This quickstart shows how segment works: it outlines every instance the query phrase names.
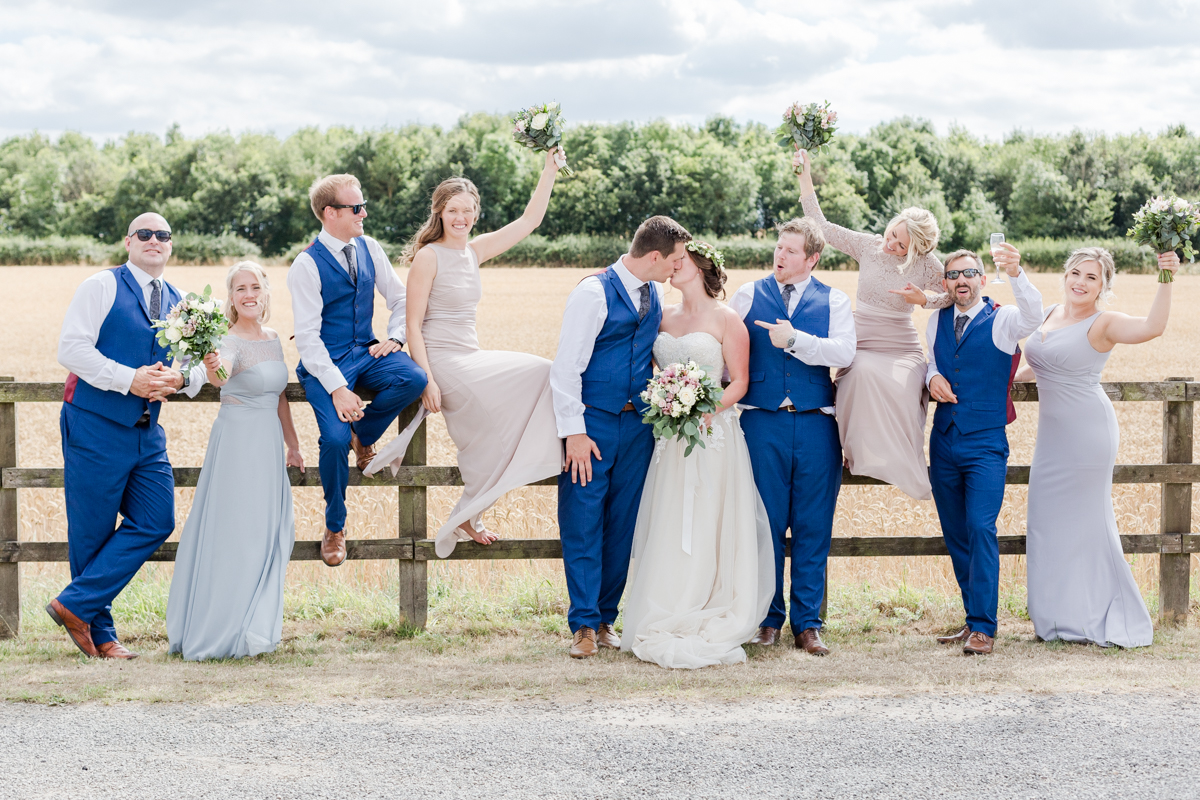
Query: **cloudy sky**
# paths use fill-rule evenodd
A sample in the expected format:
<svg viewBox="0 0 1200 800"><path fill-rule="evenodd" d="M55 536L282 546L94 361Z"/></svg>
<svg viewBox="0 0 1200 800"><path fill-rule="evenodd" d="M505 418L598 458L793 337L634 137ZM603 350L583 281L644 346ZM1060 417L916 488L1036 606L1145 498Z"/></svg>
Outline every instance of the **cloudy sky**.
<svg viewBox="0 0 1200 800"><path fill-rule="evenodd" d="M53 134L70 128L104 140L134 130L160 133L177 122L189 136L215 130L291 132L302 126L344 124L363 128L418 122L451 125L464 111L506 111L531 102L558 98L571 121L668 120L698 122L716 113L773 123L790 101L832 100L846 130L860 132L903 113L930 118L943 133L952 122L994 139L1016 128L1041 132L1158 130L1180 121L1199 131L1200 0L877 0L760 0L358 0L346 3L303 0L198 0L172 4L125 0L54 1L0 0L0 137L37 129Z"/></svg>

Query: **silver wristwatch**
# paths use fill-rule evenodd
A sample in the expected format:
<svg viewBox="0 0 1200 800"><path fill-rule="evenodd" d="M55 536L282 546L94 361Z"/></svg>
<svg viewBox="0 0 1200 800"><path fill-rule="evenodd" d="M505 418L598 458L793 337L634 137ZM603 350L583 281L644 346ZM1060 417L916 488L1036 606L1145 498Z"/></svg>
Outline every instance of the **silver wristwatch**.
<svg viewBox="0 0 1200 800"><path fill-rule="evenodd" d="M794 347L796 340L796 335L794 334L789 337L786 343L785 348L790 350Z"/></svg>

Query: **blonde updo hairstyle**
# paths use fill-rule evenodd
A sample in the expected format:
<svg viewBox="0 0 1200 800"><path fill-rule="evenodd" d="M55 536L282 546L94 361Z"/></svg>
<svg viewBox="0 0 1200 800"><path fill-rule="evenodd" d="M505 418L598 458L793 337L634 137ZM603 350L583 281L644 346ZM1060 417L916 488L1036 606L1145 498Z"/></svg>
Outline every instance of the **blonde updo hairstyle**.
<svg viewBox="0 0 1200 800"><path fill-rule="evenodd" d="M885 230L884 236L900 224L905 224L910 240L907 256L899 268L902 273L918 258L934 251L938 243L940 231L936 218L930 211L916 207L910 207L904 209L889 222Z"/></svg>
<svg viewBox="0 0 1200 800"><path fill-rule="evenodd" d="M226 290L226 299L223 305L223 311L230 324L236 324L238 320L238 313L232 302L232 296L234 280L237 274L244 271L253 274L259 282L262 288L262 293L259 301L263 306L259 319L259 323L265 323L270 319L271 292L269 279L264 270L259 264L251 261L242 261L233 265L227 274L225 282Z"/></svg>
<svg viewBox="0 0 1200 800"><path fill-rule="evenodd" d="M1115 278L1115 265L1113 257L1106 248L1092 246L1080 248L1073 251L1064 264L1063 271L1063 284L1065 292L1067 273L1087 261L1094 261L1099 265L1102 284L1100 293L1097 299L1097 304L1110 300L1113 296L1112 288Z"/></svg>
<svg viewBox="0 0 1200 800"><path fill-rule="evenodd" d="M460 194L469 194L474 200L477 222L481 205L479 191L472 181L464 177L451 177L441 182L432 193L430 215L407 244L402 255L402 261L410 264L420 249L443 238L445 234L444 227L441 217L445 207L452 198Z"/></svg>

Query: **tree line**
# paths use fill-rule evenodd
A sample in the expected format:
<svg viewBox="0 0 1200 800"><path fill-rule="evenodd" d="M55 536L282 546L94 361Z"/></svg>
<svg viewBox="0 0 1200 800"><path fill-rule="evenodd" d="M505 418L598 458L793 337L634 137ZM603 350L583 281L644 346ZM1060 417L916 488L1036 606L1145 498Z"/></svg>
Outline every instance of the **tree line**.
<svg viewBox="0 0 1200 800"><path fill-rule="evenodd" d="M287 136L217 133L188 138L175 126L162 137L138 132L101 144L72 131L53 139L35 131L0 142L0 237L86 236L104 244L119 241L129 220L146 209L161 212L179 233L236 236L253 242L264 255L279 255L311 237L318 226L308 207L307 190L316 177L340 171L358 175L369 203L368 232L386 242L404 242L427 216L432 188L449 175L466 175L479 186L483 205L479 231L495 230L520 214L535 184L543 159L513 142L508 117L481 113L465 116L449 130L427 124L371 130L305 128ZM984 140L957 126L940 136L929 121L905 117L877 125L865 135L840 134L815 161L814 173L826 216L854 229L880 231L894 212L910 204L928 208L937 216L943 232L939 250L981 246L991 231L1005 231L1011 238L1101 238L1122 236L1147 197L1166 192L1196 199L1200 192L1200 139L1180 125L1158 133L1035 135L1016 130L1001 141ZM759 234L802 212L788 154L776 144L773 127L716 116L701 126L648 123L581 124L570 127L563 141L576 176L560 179L540 233L552 239L570 234L628 237L644 217L669 214L693 231L723 238Z"/></svg>

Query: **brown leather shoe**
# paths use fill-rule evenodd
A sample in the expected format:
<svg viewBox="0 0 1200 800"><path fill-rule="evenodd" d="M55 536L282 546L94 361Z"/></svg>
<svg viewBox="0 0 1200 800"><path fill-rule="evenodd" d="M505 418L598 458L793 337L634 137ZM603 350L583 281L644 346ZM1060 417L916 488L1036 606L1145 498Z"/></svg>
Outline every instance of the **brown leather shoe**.
<svg viewBox="0 0 1200 800"><path fill-rule="evenodd" d="M92 640L90 632L90 626L67 609L55 597L46 607L46 611L56 624L64 628L75 645L86 655L90 657L98 657L98 652Z"/></svg>
<svg viewBox="0 0 1200 800"><path fill-rule="evenodd" d="M603 647L620 650L620 638L615 632L612 624L608 623L601 623L596 633L596 642L599 647Z"/></svg>
<svg viewBox="0 0 1200 800"><path fill-rule="evenodd" d="M587 626L578 628L574 635L572 645L569 652L570 656L577 659L595 656L598 652L598 648L596 642L596 631Z"/></svg>
<svg viewBox="0 0 1200 800"><path fill-rule="evenodd" d="M987 654L991 654L993 650L994 638L977 631L972 631L963 648L963 652L968 655Z"/></svg>
<svg viewBox="0 0 1200 800"><path fill-rule="evenodd" d="M97 646L97 650L101 658L112 659L135 659L139 657L139 654L131 651L124 647L120 642L114 641L110 641L101 644Z"/></svg>
<svg viewBox="0 0 1200 800"><path fill-rule="evenodd" d="M795 637L795 645L797 649L802 649L811 655L818 656L826 656L830 651L821 640L818 628L807 628Z"/></svg>
<svg viewBox="0 0 1200 800"><path fill-rule="evenodd" d="M970 627L964 624L962 628L956 632L950 635L946 635L935 637L938 644L953 644L961 642L966 642L971 633Z"/></svg>
<svg viewBox="0 0 1200 800"><path fill-rule="evenodd" d="M771 646L777 644L779 633L779 629L767 626L760 626L757 632L748 642L750 645Z"/></svg>
<svg viewBox="0 0 1200 800"><path fill-rule="evenodd" d="M332 532L326 528L320 548L321 559L327 566L334 567L341 565L346 559L345 532Z"/></svg>
<svg viewBox="0 0 1200 800"><path fill-rule="evenodd" d="M365 470L376 455L374 446L363 446L356 433L352 432L351 445L356 457L356 465L360 471Z"/></svg>

